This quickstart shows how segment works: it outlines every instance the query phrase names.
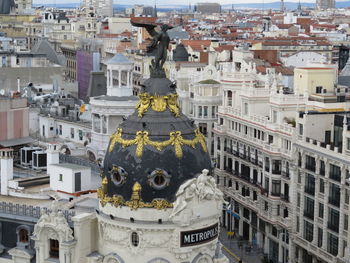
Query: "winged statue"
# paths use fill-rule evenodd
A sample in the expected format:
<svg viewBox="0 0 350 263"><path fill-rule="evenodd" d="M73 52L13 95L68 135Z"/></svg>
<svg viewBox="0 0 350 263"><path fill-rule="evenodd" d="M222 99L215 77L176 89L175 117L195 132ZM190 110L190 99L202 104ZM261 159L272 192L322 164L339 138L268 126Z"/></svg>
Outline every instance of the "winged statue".
<svg viewBox="0 0 350 263"><path fill-rule="evenodd" d="M173 27L166 24L162 24L161 27L160 31L156 31L155 29L158 25L155 23L138 22L131 20L132 25L136 27L144 27L147 31L152 37L152 41L151 42L147 47L147 53L151 53L155 52L155 59L152 61L153 71L158 72L156 71L161 71L167 57L167 51L170 40L170 38L167 32L168 30L173 28Z"/></svg>

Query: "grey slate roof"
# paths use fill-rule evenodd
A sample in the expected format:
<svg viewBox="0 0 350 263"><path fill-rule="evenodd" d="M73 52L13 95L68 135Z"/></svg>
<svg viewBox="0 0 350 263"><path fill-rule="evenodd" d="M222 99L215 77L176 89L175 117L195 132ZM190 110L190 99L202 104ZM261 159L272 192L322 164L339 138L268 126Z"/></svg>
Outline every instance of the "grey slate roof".
<svg viewBox="0 0 350 263"><path fill-rule="evenodd" d="M41 40L37 42L35 46L32 48L32 52L35 54L45 54L48 60L53 63L55 64L62 65L62 66L65 65L65 58L62 54L58 54L51 45L48 41L47 39L43 38Z"/></svg>
<svg viewBox="0 0 350 263"><path fill-rule="evenodd" d="M126 56L120 53L117 53L116 55L107 61L107 64L132 64L133 62L129 60Z"/></svg>

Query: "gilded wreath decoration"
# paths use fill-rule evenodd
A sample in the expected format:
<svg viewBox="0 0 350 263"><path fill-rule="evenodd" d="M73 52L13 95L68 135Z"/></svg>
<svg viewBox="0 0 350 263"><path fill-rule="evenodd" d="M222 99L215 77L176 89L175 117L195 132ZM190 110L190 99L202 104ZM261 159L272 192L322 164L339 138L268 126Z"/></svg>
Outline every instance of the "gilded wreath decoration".
<svg viewBox="0 0 350 263"><path fill-rule="evenodd" d="M122 139L122 129L118 128L116 132L113 135L112 133L109 148L109 152L112 152L116 144L119 143L123 148L128 147L132 145L136 145L136 151L135 153L138 158L142 157L144 147L148 145L154 147L159 151L163 150L166 146L174 146L175 150L175 154L177 158L183 158L183 153L182 146L185 145L189 146L193 148L198 144L200 144L203 150L207 153L207 148L205 138L203 134L197 129L194 131L195 135L195 139L183 139L181 131L170 132L168 140L162 141L152 141L149 137L149 133L146 131L138 131L134 139Z"/></svg>
<svg viewBox="0 0 350 263"><path fill-rule="evenodd" d="M140 99L136 107L138 110L138 115L140 118L143 117L144 113L147 112L150 107L155 111L158 112L162 112L166 110L168 108L177 118L180 114L180 110L177 99L178 99L178 94L171 94L164 96L157 95L151 96L150 94L146 93L141 93L139 96Z"/></svg>
<svg viewBox="0 0 350 263"><path fill-rule="evenodd" d="M102 187L97 190L97 195L103 208L108 202L116 207L126 206L133 210L140 208L155 208L159 210L165 209L173 207L173 204L164 199L153 199L152 202L143 202L141 196L141 192L142 188L140 184L137 182L133 185L131 197L129 201L125 201L123 197L118 195L110 196L107 195L107 187L108 181L106 176L102 181Z"/></svg>

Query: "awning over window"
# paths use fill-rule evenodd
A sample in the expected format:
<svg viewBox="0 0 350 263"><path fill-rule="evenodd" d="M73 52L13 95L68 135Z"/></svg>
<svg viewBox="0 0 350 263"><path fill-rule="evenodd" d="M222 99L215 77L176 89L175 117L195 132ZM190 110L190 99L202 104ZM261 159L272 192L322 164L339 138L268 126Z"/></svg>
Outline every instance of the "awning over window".
<svg viewBox="0 0 350 263"><path fill-rule="evenodd" d="M240 216L231 210L230 209L226 209L226 212L230 214L237 219L240 219Z"/></svg>

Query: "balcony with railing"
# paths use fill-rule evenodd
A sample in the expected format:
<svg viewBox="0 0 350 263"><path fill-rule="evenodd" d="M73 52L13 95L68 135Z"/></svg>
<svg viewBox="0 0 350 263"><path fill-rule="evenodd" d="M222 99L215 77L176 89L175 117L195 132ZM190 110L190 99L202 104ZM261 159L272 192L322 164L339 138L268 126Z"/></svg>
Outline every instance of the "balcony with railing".
<svg viewBox="0 0 350 263"><path fill-rule="evenodd" d="M231 170L233 169L227 167L223 170L225 171L227 175L231 176L235 176L235 177L244 181L255 187L259 187L259 185L257 181L253 179L251 179L249 175L240 173L236 170Z"/></svg>

